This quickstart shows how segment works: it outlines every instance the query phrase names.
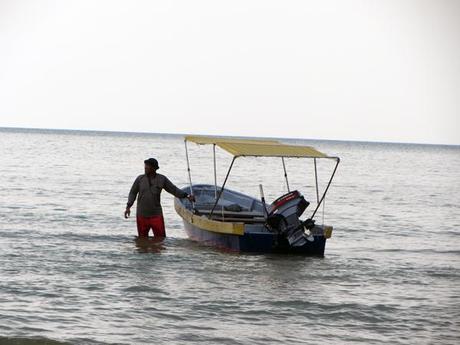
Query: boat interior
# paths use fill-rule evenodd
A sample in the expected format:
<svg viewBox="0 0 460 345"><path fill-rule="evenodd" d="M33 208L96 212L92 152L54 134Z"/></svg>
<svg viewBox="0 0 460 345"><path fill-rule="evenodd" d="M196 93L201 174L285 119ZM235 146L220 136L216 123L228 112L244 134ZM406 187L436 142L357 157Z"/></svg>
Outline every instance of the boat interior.
<svg viewBox="0 0 460 345"><path fill-rule="evenodd" d="M247 195L226 189L225 188L212 214L211 219L215 220L233 222L243 222L247 224L265 224L264 205L261 201ZM202 184L193 185L193 193L195 197L195 212L202 215L210 215L216 199L216 188L214 185ZM183 204L191 211L193 205L186 199L182 199ZM190 194L190 186L185 189ZM217 187L217 194L220 193L220 187ZM266 205L267 209L271 206Z"/></svg>

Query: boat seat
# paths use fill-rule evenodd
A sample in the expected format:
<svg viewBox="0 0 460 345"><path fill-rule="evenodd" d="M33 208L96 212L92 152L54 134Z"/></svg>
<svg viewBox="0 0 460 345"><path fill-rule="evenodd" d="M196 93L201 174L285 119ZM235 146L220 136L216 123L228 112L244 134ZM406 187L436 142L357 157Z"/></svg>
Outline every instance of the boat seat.
<svg viewBox="0 0 460 345"><path fill-rule="evenodd" d="M224 210L227 211L236 212L240 212L244 210L246 211L248 210L244 208L238 204L234 203L233 204L225 205L224 206Z"/></svg>
<svg viewBox="0 0 460 345"><path fill-rule="evenodd" d="M224 216L223 218L221 214L213 214L212 219L213 220L228 222L233 222L252 223L250 224L258 223L262 224L265 223L265 218L261 217L246 218L240 217L228 217Z"/></svg>
<svg viewBox="0 0 460 345"><path fill-rule="evenodd" d="M238 219L245 218L255 218L259 217L264 218L264 214L259 212L249 211L245 212L241 211L241 212L228 211L224 209L223 213L222 210L216 208L213 213L213 217L218 216L222 217L222 214L226 219L227 217L240 218ZM198 209L198 213L208 215L211 213L211 209Z"/></svg>

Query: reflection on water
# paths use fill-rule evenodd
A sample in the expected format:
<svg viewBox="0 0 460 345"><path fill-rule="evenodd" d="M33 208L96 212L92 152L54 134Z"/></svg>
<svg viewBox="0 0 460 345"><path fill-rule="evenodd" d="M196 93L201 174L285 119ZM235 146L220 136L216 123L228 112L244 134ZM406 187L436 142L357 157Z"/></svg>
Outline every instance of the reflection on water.
<svg viewBox="0 0 460 345"><path fill-rule="evenodd" d="M160 238L151 236L153 237L146 238L140 237L136 237L134 241L138 252L141 253L160 253L161 251L166 249L164 245L164 238Z"/></svg>

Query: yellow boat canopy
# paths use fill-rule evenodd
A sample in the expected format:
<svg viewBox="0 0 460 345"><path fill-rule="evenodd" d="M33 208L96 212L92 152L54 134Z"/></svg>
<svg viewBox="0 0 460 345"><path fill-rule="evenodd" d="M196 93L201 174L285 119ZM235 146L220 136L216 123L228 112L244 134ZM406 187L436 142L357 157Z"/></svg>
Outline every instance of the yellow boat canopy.
<svg viewBox="0 0 460 345"><path fill-rule="evenodd" d="M330 158L326 155L309 146L287 145L275 140L269 140L245 139L199 136L186 136L185 140L197 143L198 144L214 144L236 157L242 156L265 157L286 157L309 158Z"/></svg>
<svg viewBox="0 0 460 345"><path fill-rule="evenodd" d="M186 141L193 142L200 145L211 144L216 144L224 142L241 143L267 144L276 143L280 142L276 140L266 139L253 139L233 138L213 136L205 136L189 135L184 137Z"/></svg>
<svg viewBox="0 0 460 345"><path fill-rule="evenodd" d="M315 210L310 218L313 219L322 203L327 192L330 186L340 161L340 157L332 157L318 151L311 146L291 145L285 144L275 140L267 140L247 139L231 138L208 136L185 136L185 147L187 162L187 166L190 188L193 194L191 174L187 146L187 140L199 144L213 144L214 170L214 177L216 198L209 217L211 217L224 190L225 185L227 181L236 158L242 156L265 157L281 157L283 165L284 174L288 191L290 191L284 158L290 157L301 158L314 158L316 187L318 201ZM323 158L334 159L336 162L334 169L321 199L319 199L316 164L316 158ZM216 162L215 146L218 146L234 156L228 170L220 191L218 193L217 185ZM193 209L195 209L194 202L192 202Z"/></svg>
<svg viewBox="0 0 460 345"><path fill-rule="evenodd" d="M216 145L235 156L248 156L263 157L267 156L276 157L294 157L301 158L299 157L312 158L324 158L328 156L309 146L286 145L281 143L267 144L239 143L220 142L216 144Z"/></svg>

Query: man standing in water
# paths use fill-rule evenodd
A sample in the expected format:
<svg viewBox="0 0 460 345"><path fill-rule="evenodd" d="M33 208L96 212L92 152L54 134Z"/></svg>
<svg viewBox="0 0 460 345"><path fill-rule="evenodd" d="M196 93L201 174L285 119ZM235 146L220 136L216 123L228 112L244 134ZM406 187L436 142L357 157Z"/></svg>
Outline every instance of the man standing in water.
<svg viewBox="0 0 460 345"><path fill-rule="evenodd" d="M165 228L160 199L160 194L163 188L171 194L179 198L187 198L191 201L194 201L194 197L177 188L167 177L156 172L159 168L157 159L150 158L144 161L144 166L145 174L138 176L134 182L129 194L127 205L124 215L127 219L130 215L130 209L138 196L136 217L138 234L139 238L147 238L150 229L152 229L154 237L166 238Z"/></svg>

